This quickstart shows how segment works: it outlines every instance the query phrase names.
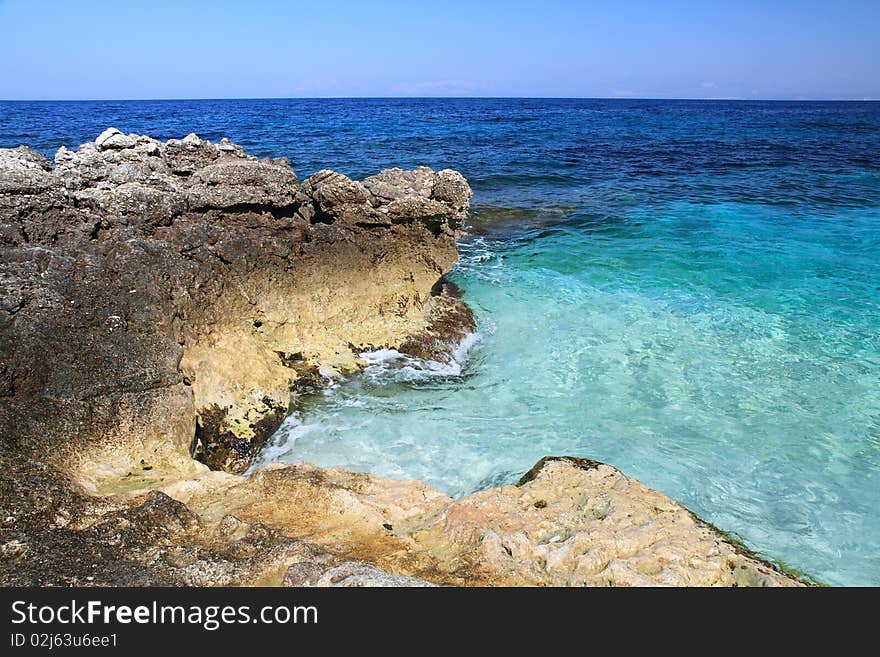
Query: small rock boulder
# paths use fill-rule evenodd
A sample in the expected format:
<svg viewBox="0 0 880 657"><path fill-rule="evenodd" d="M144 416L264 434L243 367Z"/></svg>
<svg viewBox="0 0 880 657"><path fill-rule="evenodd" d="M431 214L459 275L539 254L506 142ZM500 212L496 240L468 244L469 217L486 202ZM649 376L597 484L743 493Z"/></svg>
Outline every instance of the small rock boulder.
<svg viewBox="0 0 880 657"><path fill-rule="evenodd" d="M422 222L434 233L457 228L466 215L471 191L463 176L451 170L446 170L436 173L426 166L407 171L397 168L385 170L360 182L353 181L342 174L327 170L319 171L304 182L303 191L315 200L316 221L385 226L397 223Z"/></svg>
<svg viewBox="0 0 880 657"><path fill-rule="evenodd" d="M425 198L431 198L435 181L435 174L430 168L422 166L410 171L405 171L399 168L388 169L367 178L363 181L364 187L378 200L391 201L408 197Z"/></svg>
<svg viewBox="0 0 880 657"><path fill-rule="evenodd" d="M131 148L135 146L136 142L135 138L124 134L117 129L112 127L106 129L99 135L95 141L95 145L99 150L120 149Z"/></svg>
<svg viewBox="0 0 880 657"><path fill-rule="evenodd" d="M370 202L371 196L363 184L344 175L330 170L321 170L303 182L303 192L312 197L316 213L316 220L328 223L339 221L350 223L369 222L376 221L378 214Z"/></svg>
<svg viewBox="0 0 880 657"><path fill-rule="evenodd" d="M450 169L444 169L437 172L432 194L434 199L450 206L459 214L466 213L469 201L473 193L464 176L457 171Z"/></svg>

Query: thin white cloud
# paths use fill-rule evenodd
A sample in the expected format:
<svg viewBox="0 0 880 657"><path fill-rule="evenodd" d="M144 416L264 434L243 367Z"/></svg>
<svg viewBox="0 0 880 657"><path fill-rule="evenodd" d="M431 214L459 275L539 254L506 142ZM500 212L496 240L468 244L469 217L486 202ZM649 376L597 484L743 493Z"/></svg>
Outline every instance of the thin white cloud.
<svg viewBox="0 0 880 657"><path fill-rule="evenodd" d="M712 81L704 81L701 83L701 87L707 89L714 89L718 88L718 84L716 82Z"/></svg>
<svg viewBox="0 0 880 657"><path fill-rule="evenodd" d="M464 80L456 80L434 80L403 84L395 84L391 89L394 94L405 95L423 96L426 95L430 96L435 95L445 96L450 95L470 95L474 93L478 90L474 85Z"/></svg>
<svg viewBox="0 0 880 657"><path fill-rule="evenodd" d="M294 87L294 91L298 93L329 93L338 91L341 87L340 83L334 79L308 79L302 81Z"/></svg>

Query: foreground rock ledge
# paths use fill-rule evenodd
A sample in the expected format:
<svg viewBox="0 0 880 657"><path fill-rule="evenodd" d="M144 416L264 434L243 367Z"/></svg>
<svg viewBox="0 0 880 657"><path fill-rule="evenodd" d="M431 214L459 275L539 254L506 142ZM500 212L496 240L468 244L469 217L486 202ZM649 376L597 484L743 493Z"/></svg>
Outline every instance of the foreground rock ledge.
<svg viewBox="0 0 880 657"><path fill-rule="evenodd" d="M544 459L520 483L454 500L421 484L298 464L261 467L245 477L228 473L244 470L303 390L359 367L359 350L391 346L420 357L443 360L474 324L469 308L446 292L442 277L456 261L455 231L466 213L471 189L456 171L389 170L360 182L323 170L300 184L285 160L258 160L224 139L217 145L194 136L165 142L109 129L77 150L59 149L54 165L25 147L0 150L0 466L0 585L312 585L316 586L517 585L793 585L800 583L733 545L678 504L607 466L578 458Z"/></svg>
<svg viewBox="0 0 880 657"><path fill-rule="evenodd" d="M543 459L520 485L495 488L454 500L416 481L398 481L304 464L267 466L244 478L218 471L205 473L149 493L92 500L64 519L64 525L3 527L0 584L147 585L427 586L431 585L528 586L799 586L803 584L731 543L676 502L606 465L583 459L564 457Z"/></svg>

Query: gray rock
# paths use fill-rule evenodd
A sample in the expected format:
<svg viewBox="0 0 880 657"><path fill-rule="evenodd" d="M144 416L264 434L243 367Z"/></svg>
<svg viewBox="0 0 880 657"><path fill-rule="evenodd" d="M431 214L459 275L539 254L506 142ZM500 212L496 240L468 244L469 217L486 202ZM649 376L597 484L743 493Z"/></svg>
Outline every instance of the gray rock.
<svg viewBox="0 0 880 657"><path fill-rule="evenodd" d="M340 221L349 223L368 222L379 216L370 202L371 196L362 183L353 180L342 174L328 170L322 170L307 179L303 185L303 191L313 199L317 220L329 223Z"/></svg>
<svg viewBox="0 0 880 657"><path fill-rule="evenodd" d="M323 587L432 587L436 585L421 579L407 576L393 575L365 563L353 561L348 561L329 568L321 566L313 562L302 562L291 565L287 570L284 580L284 586Z"/></svg>
<svg viewBox="0 0 880 657"><path fill-rule="evenodd" d="M69 190L75 190L98 186L104 183L119 185L128 182L145 182L150 178L156 176L165 176L167 184L172 184L171 172L162 156L162 150L159 142L139 137L129 149L100 149L93 143L82 144L76 152L62 147L55 153L55 174Z"/></svg>
<svg viewBox="0 0 880 657"><path fill-rule="evenodd" d="M255 205L282 208L293 205L298 190L296 177L290 166L280 166L272 162L224 157L213 164L207 165L193 174L188 191L189 204L195 208L228 208L241 205Z"/></svg>
<svg viewBox="0 0 880 657"><path fill-rule="evenodd" d="M49 162L28 148L0 149L0 167L15 170L0 181L0 193L43 195L51 188L66 189L81 206L104 215L111 224L120 218L137 225L141 219L148 226L167 225L170 219L190 209L200 210L241 208L266 209L301 216L305 221L379 227L420 220L435 233L456 228L466 214L471 191L461 174L447 169L436 173L424 166L410 171L388 169L359 182L339 173L323 169L306 180L301 188L286 159L257 159L224 137L218 146L193 134L163 143L146 136L123 134L115 128L108 128L93 142L81 145L75 152L62 146L56 153L54 172ZM38 201L0 199L0 208L18 205L35 210L64 205L64 199L55 196Z"/></svg>
<svg viewBox="0 0 880 657"><path fill-rule="evenodd" d="M224 153L231 153L235 152L238 147L234 144L227 138L223 137L218 146L218 150Z"/></svg>
<svg viewBox="0 0 880 657"><path fill-rule="evenodd" d="M298 562L289 566L285 574L283 581L283 585L289 587L314 587L326 569L313 562Z"/></svg>
<svg viewBox="0 0 880 657"><path fill-rule="evenodd" d="M0 226L6 226L2 229L4 243L19 243L26 238L23 225L19 220L24 216L45 212L64 203L64 194L63 185L51 172L51 163L41 155L24 146L9 149L0 149Z"/></svg>
<svg viewBox="0 0 880 657"><path fill-rule="evenodd" d="M383 201L390 201L406 197L427 198L431 197L435 181L435 174L429 167L419 167L411 171L404 171L398 168L388 169L365 179L363 184L377 200L377 204Z"/></svg>
<svg viewBox="0 0 880 657"><path fill-rule="evenodd" d="M172 173L179 175L190 175L195 171L216 161L220 155L219 149L209 141L202 141L192 134L181 140L171 139L164 145L164 158Z"/></svg>
<svg viewBox="0 0 880 657"><path fill-rule="evenodd" d="M303 189L314 201L316 220L329 223L338 222L353 224L385 226L419 219L435 232L456 228L466 215L471 190L462 175L448 169L436 174L428 167L419 167L413 170L389 169L367 178L362 183L354 181L343 175L329 170L319 171L304 182Z"/></svg>
<svg viewBox="0 0 880 657"><path fill-rule="evenodd" d="M0 169L14 169L51 171L51 164L46 158L27 147L22 145L14 148L0 149Z"/></svg>
<svg viewBox="0 0 880 657"><path fill-rule="evenodd" d="M438 201L449 205L459 214L466 212L472 193L471 189L463 175L457 171L450 169L444 169L437 172L432 194L433 198Z"/></svg>
<svg viewBox="0 0 880 657"><path fill-rule="evenodd" d="M135 222L144 222L146 226L169 225L173 219L187 209L186 199L174 189L164 189L136 182L127 182L110 189L90 189L76 193L76 200L81 207L88 207L98 212L120 218L125 218Z"/></svg>
<svg viewBox="0 0 880 657"><path fill-rule="evenodd" d="M99 150L116 149L124 149L134 147L136 142L134 138L124 134L116 128L109 128L102 132L95 141L95 145Z"/></svg>

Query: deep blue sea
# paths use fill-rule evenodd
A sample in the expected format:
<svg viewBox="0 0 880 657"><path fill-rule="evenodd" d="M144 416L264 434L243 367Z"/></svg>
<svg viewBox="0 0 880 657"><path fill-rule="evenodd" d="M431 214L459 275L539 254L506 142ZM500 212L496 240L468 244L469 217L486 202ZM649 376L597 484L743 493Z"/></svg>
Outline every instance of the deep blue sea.
<svg viewBox="0 0 880 657"><path fill-rule="evenodd" d="M544 454L571 454L605 461L682 502L705 519L740 536L753 548L831 584L880 585L880 103L501 99L359 99L0 103L0 146L29 145L51 157L57 148L91 140L108 126L165 139L195 132L214 141L226 136L256 154L288 157L301 179L325 166L359 178L390 166L456 167L467 176L475 192L469 233L461 241L462 260L452 275L479 316L479 333L454 365L441 368L384 353L368 355L376 364L311 399L282 428L266 458L302 460L427 482L455 495L513 481Z"/></svg>

